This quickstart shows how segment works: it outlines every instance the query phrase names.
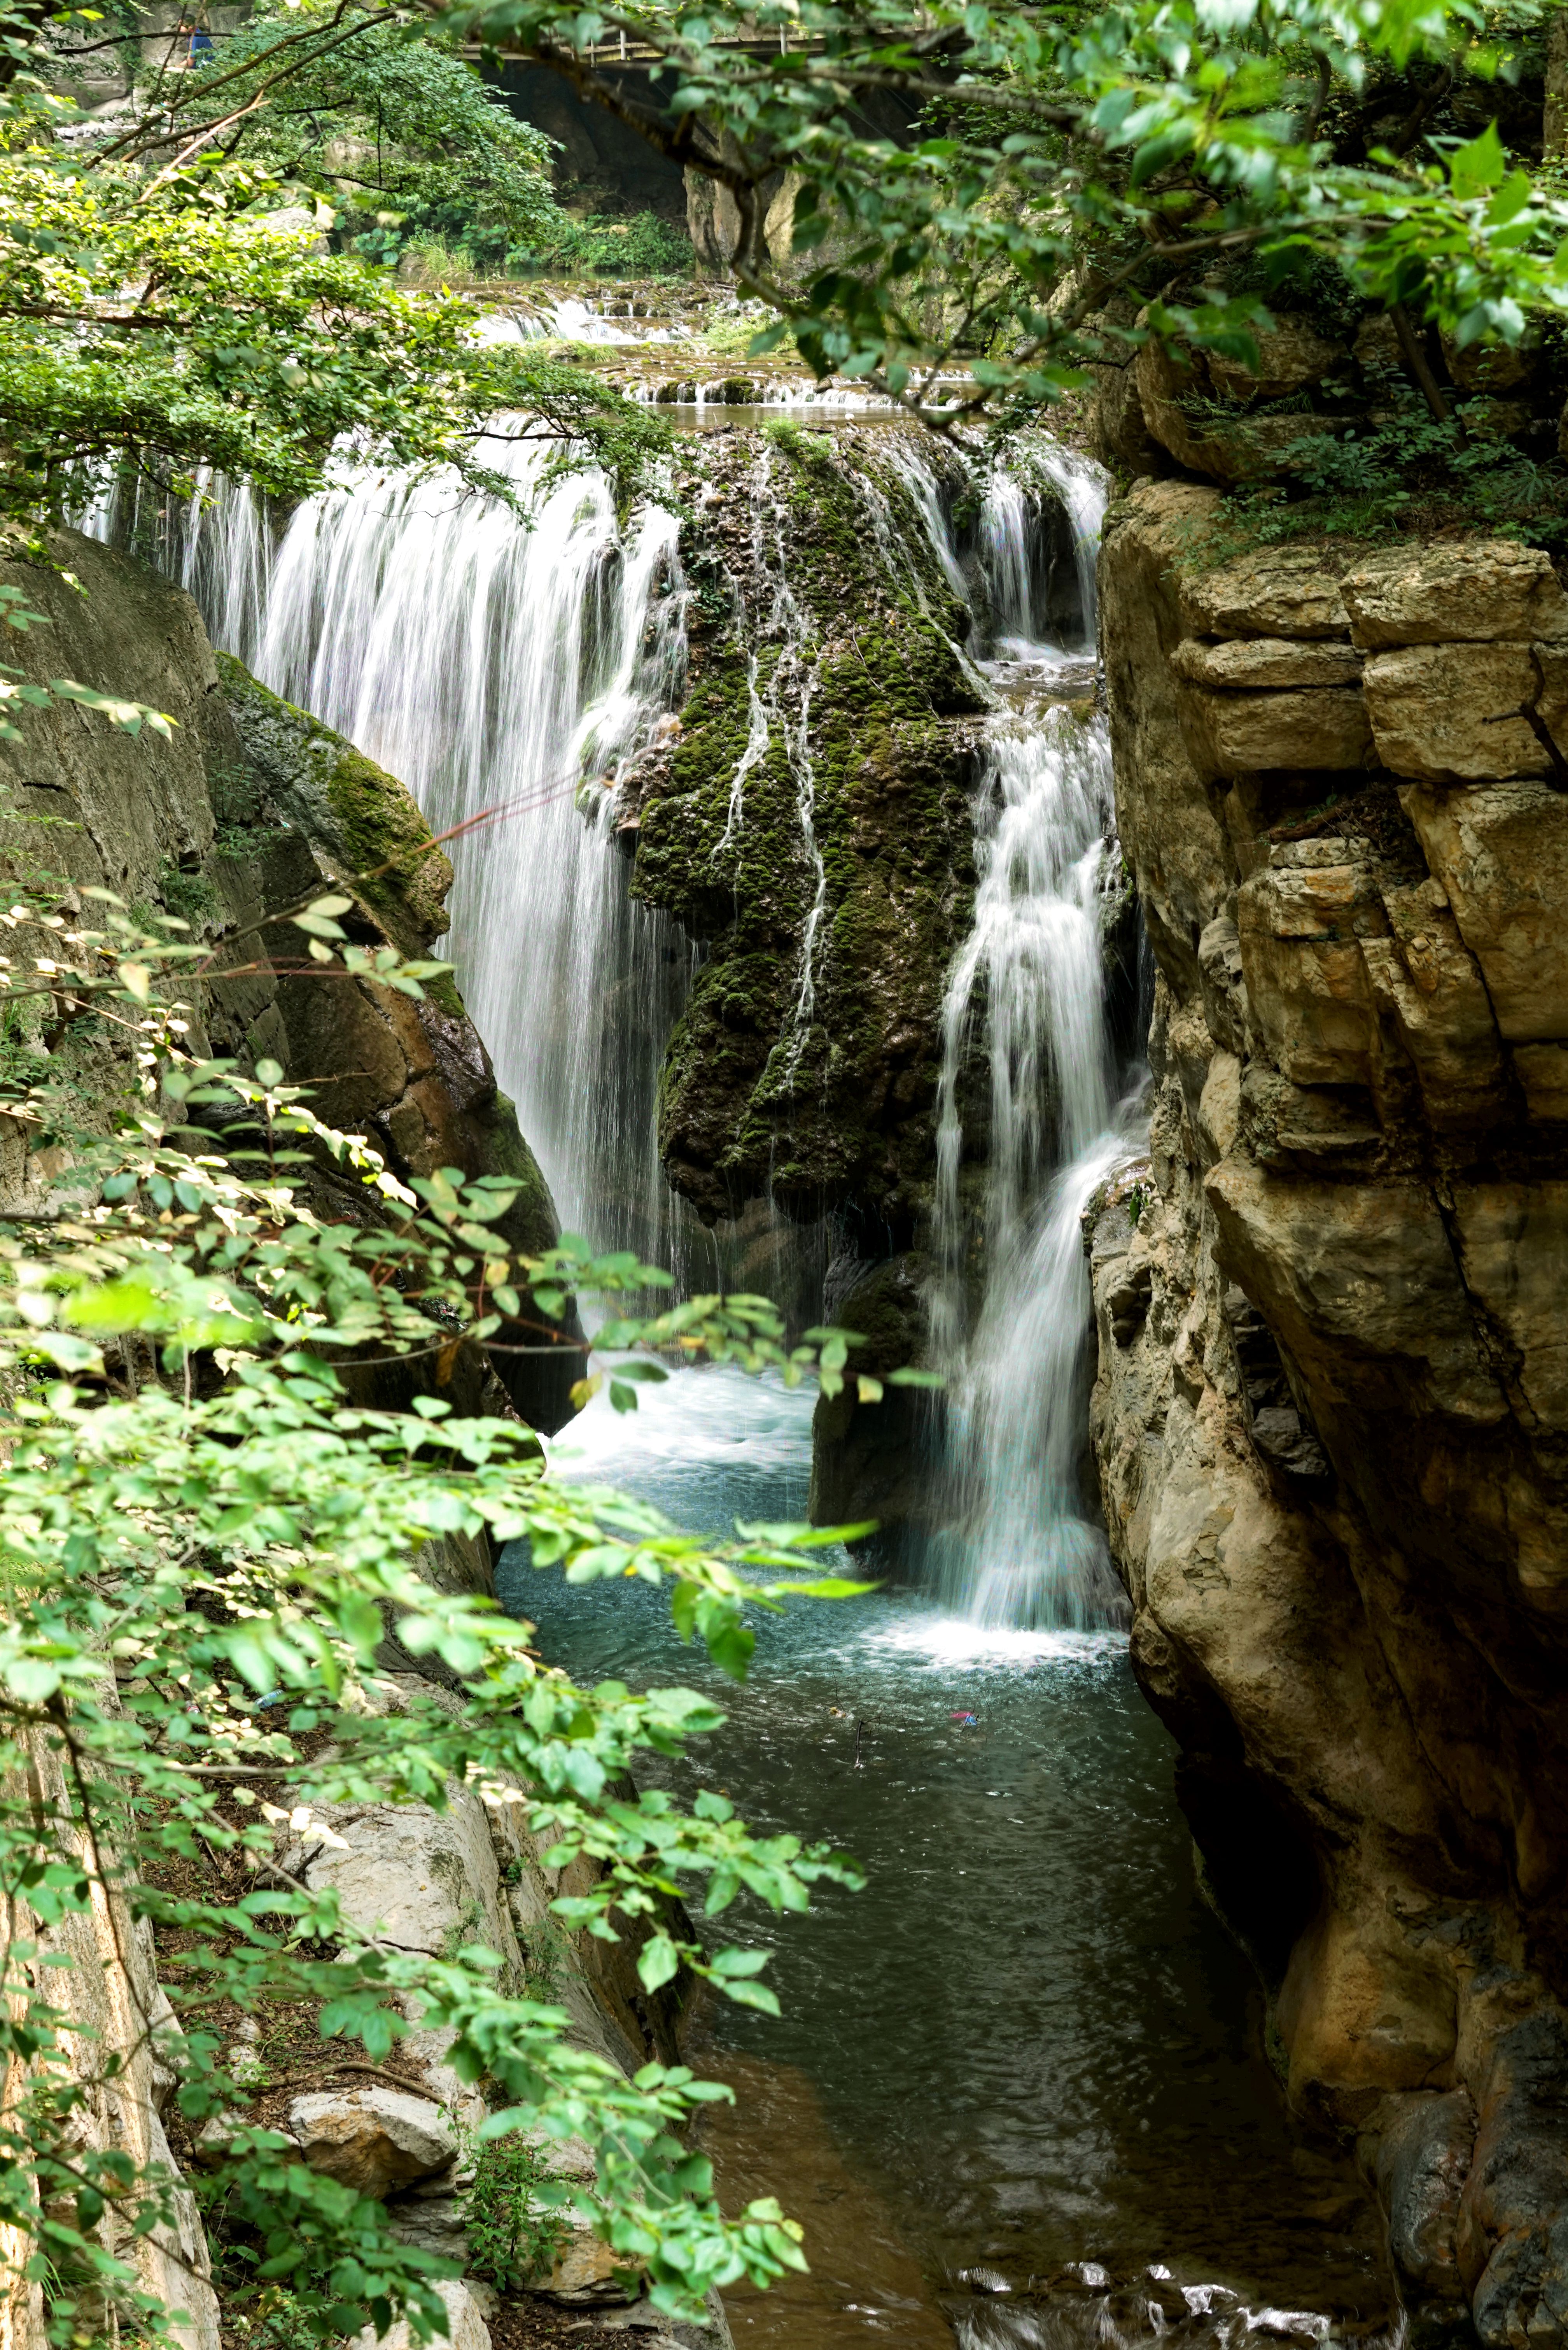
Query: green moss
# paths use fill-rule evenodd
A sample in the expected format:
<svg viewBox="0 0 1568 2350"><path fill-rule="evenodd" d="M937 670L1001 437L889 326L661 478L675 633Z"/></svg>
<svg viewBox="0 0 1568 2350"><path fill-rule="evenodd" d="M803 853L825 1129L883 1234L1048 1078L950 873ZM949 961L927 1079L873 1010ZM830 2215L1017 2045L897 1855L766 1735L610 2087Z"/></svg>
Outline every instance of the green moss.
<svg viewBox="0 0 1568 2350"><path fill-rule="evenodd" d="M220 819L225 826L255 830L282 822L323 849L396 943L410 952L422 947L449 927L444 904L452 872L408 788L308 713L267 691L233 657L217 655L220 679L244 756L244 777L227 772L211 782Z"/></svg>
<svg viewBox="0 0 1568 2350"><path fill-rule="evenodd" d="M170 914L187 922L194 933L218 920L223 910L216 893L202 873L186 872L167 858L161 867L158 888L164 909Z"/></svg>
<svg viewBox="0 0 1568 2350"><path fill-rule="evenodd" d="M664 788L644 801L634 887L711 947L667 1055L661 1092L660 1142L677 1180L708 1213L727 1213L766 1187L808 1210L856 1197L901 1218L930 1184L940 1007L948 964L971 914L973 732L962 723L985 707L954 644L968 629L896 468L877 468L879 502L858 477L866 443L846 459L834 440L803 464L792 425L742 438L725 453L750 467L765 446L796 612L786 633L773 618L768 586L743 575L740 595L717 563L738 537L706 540L695 498L681 548L688 577L704 577L728 626L713 641L694 640L693 685ZM798 755L802 702L808 702L815 840L826 891L812 961L813 1016L798 1027L805 931L818 877L803 832ZM753 747L753 691L772 715L766 748L746 769L734 815L736 773ZM763 624L748 637L737 615L754 608ZM890 515L895 562L885 553Z"/></svg>
<svg viewBox="0 0 1568 2350"><path fill-rule="evenodd" d="M770 444L815 469L820 470L832 465L833 443L831 435L808 430L791 421L781 419L769 421L763 428L763 435Z"/></svg>
<svg viewBox="0 0 1568 2350"><path fill-rule="evenodd" d="M395 919L405 915L422 934L435 936L445 929L444 902L452 879L450 863L440 850L430 847L431 830L407 787L354 748L345 744L325 784L327 797L361 893L371 906Z"/></svg>
<svg viewBox="0 0 1568 2350"><path fill-rule="evenodd" d="M447 1017L459 1022L466 1021L468 1015L453 972L450 967L444 967L439 973L425 980L422 983L426 994Z"/></svg>

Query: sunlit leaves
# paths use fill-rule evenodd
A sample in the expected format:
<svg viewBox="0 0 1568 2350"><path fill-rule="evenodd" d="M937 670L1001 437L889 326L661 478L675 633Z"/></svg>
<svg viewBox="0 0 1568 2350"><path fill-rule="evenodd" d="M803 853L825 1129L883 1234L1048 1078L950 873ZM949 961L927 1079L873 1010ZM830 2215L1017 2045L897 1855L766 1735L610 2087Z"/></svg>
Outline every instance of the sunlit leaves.
<svg viewBox="0 0 1568 2350"><path fill-rule="evenodd" d="M516 1185L446 1168L404 1186L364 1139L327 1128L271 1061L249 1076L184 1053L168 991L200 951L140 930L106 891L109 929L93 932L25 903L5 920L51 922L50 978L127 1010L141 1105L122 1135L76 1135L77 1206L36 1229L0 1229L0 1363L11 1375L0 1540L9 1604L0 1621L0 1887L42 1931L102 1892L105 1866L133 1910L179 1930L168 1970L178 2014L161 2046L188 2121L221 2120L223 2148L204 2189L255 2233L258 2277L287 2281L324 2334L404 2317L421 2339L441 2321L427 2256L390 2237L383 2210L299 2165L286 2141L240 2118L202 2017L213 2002L317 2001L322 2033L356 2041L379 2063L413 2016L451 2036L448 2061L502 2101L484 2127L582 2137L597 2152L596 2184L569 2189L583 2217L648 2276L659 2308L693 2313L711 2287L799 2266L798 2231L769 2204L727 2220L679 2132L695 2105L725 2092L678 2067L646 2066L634 2082L566 2041L565 2012L504 1990L498 1955L475 1943L437 1961L349 1928L333 1886L303 1882L295 1848L338 1844L334 1805L447 1804L461 1786L516 1824L541 1867L572 1870L571 1891L539 1888L561 1929L631 1945L649 1993L694 1974L739 2004L776 2013L759 1950L705 1947L674 1906L685 1895L713 1918L747 1898L774 1913L803 1911L816 1883L858 1884L851 1861L792 1835L755 1836L711 1789L683 1809L663 1792L628 1787L640 1756L677 1756L723 1720L711 1695L682 1689L575 1688L484 1596L423 1579L413 1565L431 1536L524 1543L540 1572L666 1584L677 1627L733 1676L752 1659L755 1617L798 1596L849 1596L866 1586L814 1569L832 1530L751 1524L719 1541L687 1535L648 1504L558 1482L535 1435L510 1419L465 1419L437 1391L390 1412L355 1401L332 1359L431 1361L475 1329L481 1283L533 1334L581 1295L608 1306L609 1383L629 1400L679 1361L730 1361L786 1380L844 1378L852 1336L825 1327L793 1346L769 1301L746 1295L668 1302L669 1274L571 1236L538 1259L498 1253ZM19 2181L3 2213L26 2237L89 2267L126 2315L154 2319L130 2268L101 2254L90 2215L112 2198L130 2234L164 2223L170 2183L155 2164L113 2175L71 2137L76 2080L19 1939L0 2003L0 2054L26 2076L0 2125L0 2177ZM329 1157L369 1194L363 1222L318 1224L280 1167L290 1137ZM77 1804L111 1808L115 1833L86 1869L69 1814L40 1814L27 1773L39 1752L69 1752ZM239 1850L257 1872L257 1888L229 1903L166 1891L159 1865ZM437 1659L464 1692L455 1710L401 1683L395 1705L375 1662L389 1630L409 1655ZM161 1094L263 1132L267 1147L236 1164L200 1128L166 1130L155 1111ZM329 895L303 910L331 930L348 902Z"/></svg>
<svg viewBox="0 0 1568 2350"><path fill-rule="evenodd" d="M73 505L133 447L182 473L207 463L283 497L308 495L349 463L446 469L510 502L517 487L487 447L483 429L500 411L533 418L562 462L603 461L627 494L667 442L666 426L573 367L513 345L476 342L472 308L454 295L417 293L350 257L317 252L315 228L281 226L265 211L265 182L238 166L211 166L153 195L134 170L62 171L36 149L0 153L0 212L26 234L0 234L0 412L13 455L4 484L5 510L28 516ZM61 679L48 691L102 712L128 732L170 733L167 714ZM128 287L156 284L157 303L129 304ZM334 919L313 911L304 927Z"/></svg>

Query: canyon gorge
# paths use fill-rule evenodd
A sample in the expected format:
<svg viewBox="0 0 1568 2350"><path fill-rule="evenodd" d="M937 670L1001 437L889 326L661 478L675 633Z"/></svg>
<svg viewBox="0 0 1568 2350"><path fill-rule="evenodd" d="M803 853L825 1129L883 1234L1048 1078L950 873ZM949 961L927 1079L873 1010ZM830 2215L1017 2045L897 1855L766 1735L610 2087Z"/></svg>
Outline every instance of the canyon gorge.
<svg viewBox="0 0 1568 2350"><path fill-rule="evenodd" d="M628 508L595 471L546 480L532 448L506 452L535 515L382 473L282 513L220 479L197 502L112 500L5 573L48 617L16 660L146 701L179 722L168 742L63 707L0 754L16 810L59 822L64 879L181 915L216 953L319 883L348 893L350 935L451 962L421 1003L286 971L205 990L206 1049L279 1066L409 1178L446 1167L512 1181L508 1245L536 1255L564 1229L670 1267L680 1290L767 1293L799 1333L826 1322L857 1334L838 1397L681 1369L624 1422L572 1403L582 1332L533 1355L462 1356L467 1408L522 1417L576 1473L687 1515L863 1525L851 1555L877 1590L768 1627L716 1752L753 1814L820 1826L871 1864L872 1890L761 1936L778 1954L786 2023L692 2027L743 2111L711 2135L720 2175L801 2210L816 2280L731 2304L737 2342L1008 2344L1387 2337L1550 2350L1568 2334L1568 1949L1564 1949L1568 1172L1568 596L1544 548L1455 521L1376 536L1247 532L1225 500L1235 471L1146 361L994 465L900 418L753 377L649 387L677 426L659 493ZM379 1918L405 1873L409 1934L433 1951L469 1904L509 1963L545 1943L548 1864L469 1801L412 1831L369 1810L336 1817L347 1853L281 1856ZM634 1591L554 1592L518 1550L432 1544L426 1571L501 1596L579 1677L698 1670ZM677 2012L584 1934L556 1953L576 2028L629 2067L676 2047ZM456 2138L389 2112L384 2192L460 2260ZM538 2290L567 2311L634 2309L588 2246L573 2244ZM61 1169L19 1130L0 1138L6 1200L44 1214ZM294 2112L296 2144L361 2142L369 2092L348 2117ZM403 2103L460 2112L436 2045ZM85 1099L109 1093L102 1055L68 1072ZM360 1211L317 1167L317 1213Z"/></svg>

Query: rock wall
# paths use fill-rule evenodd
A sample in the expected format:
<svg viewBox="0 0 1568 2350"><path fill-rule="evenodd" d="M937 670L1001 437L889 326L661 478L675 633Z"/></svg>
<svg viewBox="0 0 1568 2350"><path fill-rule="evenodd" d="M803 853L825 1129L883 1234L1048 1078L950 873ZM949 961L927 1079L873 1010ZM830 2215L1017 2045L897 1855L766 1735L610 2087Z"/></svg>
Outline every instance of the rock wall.
<svg viewBox="0 0 1568 2350"><path fill-rule="evenodd" d="M1299 542L1226 553L1211 489L1144 483L1108 518L1101 579L1120 825L1158 967L1149 1162L1123 1172L1086 1218L1100 1339L1093 1430L1112 1545L1133 1602L1136 1670L1180 1746L1179 1785L1213 1894L1268 1979L1274 2051L1295 2106L1359 2137L1409 2305L1425 2327L1544 2350L1568 2332L1568 764L1557 744L1568 671L1568 599L1544 553L1464 534L1376 547Z"/></svg>

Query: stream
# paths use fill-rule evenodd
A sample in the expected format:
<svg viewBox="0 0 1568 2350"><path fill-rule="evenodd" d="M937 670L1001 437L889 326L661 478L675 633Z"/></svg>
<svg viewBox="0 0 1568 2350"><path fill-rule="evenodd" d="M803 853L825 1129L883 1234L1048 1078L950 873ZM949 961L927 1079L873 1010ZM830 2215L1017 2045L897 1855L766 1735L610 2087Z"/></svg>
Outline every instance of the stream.
<svg viewBox="0 0 1568 2350"><path fill-rule="evenodd" d="M1151 2265L1209 2304L1192 2322L1207 2336L1264 2311L1276 2332L1368 2324L1385 2305L1376 2224L1347 2164L1293 2136L1260 2047L1260 1995L1248 1965L1203 1903L1172 1787L1173 1746L1136 1689L1119 1634L983 1629L922 1592L888 1586L853 1602L796 1602L784 1617L763 1617L750 1682L737 1690L674 1637L664 1597L642 1584L572 1589L512 1554L501 1563L504 1604L538 1623L547 1653L577 1678L688 1684L722 1693L728 1725L666 1781L681 1793L717 1784L756 1830L791 1829L851 1851L869 1874L864 1892L822 1891L805 1918L741 1906L715 1923L725 1939L770 1949L782 2022L726 2005L705 2013L692 2061L739 2092L708 2137L727 2204L774 2192L805 2226L813 2274L766 2295L726 2295L737 2345L823 2350L869 2340L950 2345L950 2312L971 2345L1147 2334ZM550 1449L563 1474L637 1492L689 1527L728 1534L733 1519L805 1517L812 1396L722 1367L679 1373L622 1419L600 1398ZM1089 2293L1064 2270L1099 2262L1117 2292ZM961 2279L992 2269L1013 2294L978 2293Z"/></svg>

